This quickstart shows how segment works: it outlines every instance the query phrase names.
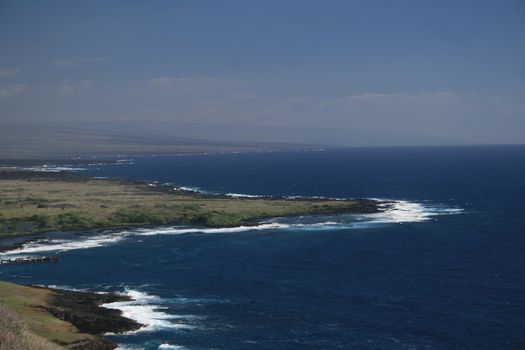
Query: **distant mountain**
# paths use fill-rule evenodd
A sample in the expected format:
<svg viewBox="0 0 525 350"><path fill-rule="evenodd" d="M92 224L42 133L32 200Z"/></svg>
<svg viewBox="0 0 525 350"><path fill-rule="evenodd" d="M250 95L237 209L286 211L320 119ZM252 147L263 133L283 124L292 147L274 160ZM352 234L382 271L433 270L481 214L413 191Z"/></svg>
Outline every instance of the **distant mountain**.
<svg viewBox="0 0 525 350"><path fill-rule="evenodd" d="M170 154L216 152L243 152L317 149L329 146L294 143L216 140L207 140L181 136L173 133L173 130L166 130L164 133L146 128L140 132L138 127L124 124L93 125L66 123L11 123L0 124L0 158L16 158L31 159L40 158L108 156L126 155Z"/></svg>

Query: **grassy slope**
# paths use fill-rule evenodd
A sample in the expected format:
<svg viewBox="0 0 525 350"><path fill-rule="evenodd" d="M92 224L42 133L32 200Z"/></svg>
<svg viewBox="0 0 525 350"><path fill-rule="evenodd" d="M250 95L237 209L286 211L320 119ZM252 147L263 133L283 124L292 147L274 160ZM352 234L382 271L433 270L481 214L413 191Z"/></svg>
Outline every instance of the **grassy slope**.
<svg viewBox="0 0 525 350"><path fill-rule="evenodd" d="M83 342L92 340L93 336L81 333L71 324L54 317L46 308L52 292L50 290L21 286L5 282L0 282L0 350L21 349L50 350L57 350L63 348L51 342L63 344L79 344Z"/></svg>
<svg viewBox="0 0 525 350"><path fill-rule="evenodd" d="M0 305L0 350L20 350L24 349L39 350L58 350L65 349L47 340L32 333L24 321L18 315L2 305Z"/></svg>
<svg viewBox="0 0 525 350"><path fill-rule="evenodd" d="M199 196L186 193L170 193L141 184L117 182L112 180L79 178L57 179L0 179L0 237L32 233L48 230L68 230L126 226L156 225L176 223L199 224L210 226L231 226L249 223L258 218L278 216L373 210L369 203L361 201L308 200L265 199L241 199Z"/></svg>

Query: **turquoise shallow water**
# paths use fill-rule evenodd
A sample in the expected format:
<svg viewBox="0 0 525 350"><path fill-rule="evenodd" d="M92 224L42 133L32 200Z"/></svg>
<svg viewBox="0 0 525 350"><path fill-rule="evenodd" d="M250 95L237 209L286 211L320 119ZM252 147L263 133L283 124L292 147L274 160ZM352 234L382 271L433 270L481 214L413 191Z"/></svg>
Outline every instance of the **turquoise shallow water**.
<svg viewBox="0 0 525 350"><path fill-rule="evenodd" d="M83 234L55 234L25 247L23 253L58 252L62 261L57 265L1 266L0 278L18 283L39 284L100 291L118 291L135 297L135 302L107 306L121 309L126 314L148 325L135 334L111 336L124 349L517 349L525 348L525 239L524 235L525 147L490 147L365 149L318 152L270 153L134 158L133 164L92 167L86 173L98 176L114 176L170 183L212 192L246 194L387 198L399 200L396 207L379 216L345 216L302 218L272 221L254 229L206 230L187 227L169 227L147 230L109 232L87 236Z"/></svg>

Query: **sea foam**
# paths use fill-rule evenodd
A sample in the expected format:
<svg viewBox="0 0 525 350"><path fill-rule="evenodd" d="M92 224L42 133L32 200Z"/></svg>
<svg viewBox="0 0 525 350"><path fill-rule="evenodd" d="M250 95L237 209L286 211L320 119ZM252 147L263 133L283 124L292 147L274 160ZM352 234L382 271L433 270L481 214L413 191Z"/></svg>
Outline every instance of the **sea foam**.
<svg viewBox="0 0 525 350"><path fill-rule="evenodd" d="M232 198L263 198L266 196L260 195L247 194L237 193L226 193L225 195Z"/></svg>
<svg viewBox="0 0 525 350"><path fill-rule="evenodd" d="M124 334L131 334L139 332L149 332L165 330L171 330L190 329L195 328L195 323L200 317L192 315L175 315L165 312L169 308L165 305L170 302L158 296L148 294L141 291L130 289L126 289L124 295L130 296L131 300L102 304L102 307L110 309L116 309L121 311L123 316L133 320L143 325L143 327L135 331L128 332Z"/></svg>
<svg viewBox="0 0 525 350"><path fill-rule="evenodd" d="M183 346L168 344L170 343L163 343L159 345L158 346L157 350L186 350L187 348ZM144 350L144 347L135 345L120 344L115 350Z"/></svg>
<svg viewBox="0 0 525 350"><path fill-rule="evenodd" d="M5 170L17 170L28 171L41 172L56 173L64 171L83 171L88 169L86 168L77 167L65 165L64 166L46 165L42 165L40 166L22 167L12 166L0 167L0 169Z"/></svg>
<svg viewBox="0 0 525 350"><path fill-rule="evenodd" d="M381 212L367 215L369 218L378 223L394 223L417 222L422 222L431 220L434 217L440 215L451 215L463 213L463 209L459 208L447 207L441 204L421 203L401 200L391 201L386 200L386 201L378 206L383 210Z"/></svg>
<svg viewBox="0 0 525 350"><path fill-rule="evenodd" d="M116 243L121 240L126 236L126 232L119 232L121 233L101 234L90 236L85 235L80 238L70 239L44 239L25 243L22 247L5 252L0 254L0 257L4 257L13 255L45 253L68 251L72 250L93 248L105 246Z"/></svg>
<svg viewBox="0 0 525 350"><path fill-rule="evenodd" d="M0 254L0 257L18 256L75 250L96 248L111 245L131 237L143 236L192 234L196 233L207 234L234 233L252 231L267 231L274 230L297 231L326 231L364 228L396 223L412 223L429 221L440 215L453 215L462 213L464 209L444 206L439 204L422 203L400 200L382 200L384 203L379 204L380 212L368 214L347 214L324 216L307 216L295 218L277 218L252 226L242 226L222 228L214 228L183 226L179 226L160 228L127 230L115 232L106 232L92 236L84 235L70 239L43 239L27 243L20 247Z"/></svg>
<svg viewBox="0 0 525 350"><path fill-rule="evenodd" d="M176 345L172 345L168 343L164 343L160 345L159 344L158 350L181 350L188 349L185 347Z"/></svg>

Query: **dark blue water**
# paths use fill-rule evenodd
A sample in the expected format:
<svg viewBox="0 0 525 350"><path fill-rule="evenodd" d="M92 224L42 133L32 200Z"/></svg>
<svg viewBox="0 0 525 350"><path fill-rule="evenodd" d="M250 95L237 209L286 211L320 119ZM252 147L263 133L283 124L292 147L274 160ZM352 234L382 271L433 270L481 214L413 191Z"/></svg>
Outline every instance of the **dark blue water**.
<svg viewBox="0 0 525 350"><path fill-rule="evenodd" d="M275 229L239 232L137 235L95 248L62 251L60 264L2 267L0 278L20 283L54 285L93 290L126 291L140 298L141 302L129 308L139 317L156 318L156 323L139 333L111 337L124 348L135 349L525 349L525 146L491 147L363 149L320 152L237 154L136 158L133 165L110 166L89 170L89 174L168 182L181 186L191 186L210 191L255 194L391 198L464 209L459 215L437 215L428 221L372 225L361 228L289 230Z"/></svg>

